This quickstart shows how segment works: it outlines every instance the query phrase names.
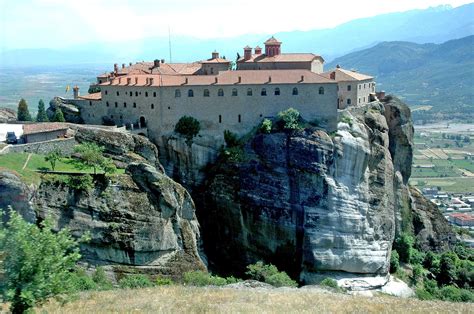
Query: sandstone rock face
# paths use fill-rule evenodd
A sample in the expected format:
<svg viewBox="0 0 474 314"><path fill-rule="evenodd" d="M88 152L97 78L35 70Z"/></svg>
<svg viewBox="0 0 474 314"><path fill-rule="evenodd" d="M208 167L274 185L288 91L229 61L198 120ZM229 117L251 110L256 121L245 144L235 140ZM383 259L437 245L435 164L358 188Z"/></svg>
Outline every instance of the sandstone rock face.
<svg viewBox="0 0 474 314"><path fill-rule="evenodd" d="M17 120L17 116L16 111L8 108L0 108L0 123L4 123L13 122Z"/></svg>
<svg viewBox="0 0 474 314"><path fill-rule="evenodd" d="M15 173L0 168L0 209L8 213L9 205L16 211L20 213L28 222L36 222L36 216L30 202L33 193L32 188L23 183Z"/></svg>
<svg viewBox="0 0 474 314"><path fill-rule="evenodd" d="M204 189L204 195L198 214L201 219L204 241L210 264L224 271L237 270L243 273L245 265L261 260L272 263L308 284L319 281L320 272L336 274L342 272L387 277L391 249L397 230L397 225L402 225L402 210L409 210L407 225L411 224L411 196L406 183L410 174L412 150L412 132L411 119L403 104L388 104L374 103L368 106L344 111L336 133L329 135L321 130L307 129L299 131L255 135L243 148L243 162L220 161L211 174ZM439 231L427 228L427 233ZM395 115L396 120L387 120Z"/></svg>
<svg viewBox="0 0 474 314"><path fill-rule="evenodd" d="M65 118L66 122L77 123L81 124L84 123L79 111L78 107L73 104L68 102L69 101L65 99L60 97L54 97L50 102L48 107L46 111L48 116L51 122L55 114L57 108L61 109Z"/></svg>

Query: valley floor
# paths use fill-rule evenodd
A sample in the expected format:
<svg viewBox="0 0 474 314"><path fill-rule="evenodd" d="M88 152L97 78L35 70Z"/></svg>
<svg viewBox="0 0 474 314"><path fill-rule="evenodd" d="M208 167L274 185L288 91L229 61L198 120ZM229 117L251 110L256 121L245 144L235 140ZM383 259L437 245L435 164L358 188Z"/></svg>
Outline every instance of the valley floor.
<svg viewBox="0 0 474 314"><path fill-rule="evenodd" d="M77 300L69 303L62 307L57 302L52 302L37 310L37 312L58 313L158 313L227 313L231 312L246 313L367 313L444 313L448 312L465 313L472 313L473 303L453 303L438 301L422 301L415 299L405 299L382 295L374 297L355 296L339 293L334 293L319 289L308 289L282 288L270 289L258 288L254 289L246 288L241 289L210 287L189 287L176 285L154 288L131 290L116 290L101 292L92 292L82 293Z"/></svg>

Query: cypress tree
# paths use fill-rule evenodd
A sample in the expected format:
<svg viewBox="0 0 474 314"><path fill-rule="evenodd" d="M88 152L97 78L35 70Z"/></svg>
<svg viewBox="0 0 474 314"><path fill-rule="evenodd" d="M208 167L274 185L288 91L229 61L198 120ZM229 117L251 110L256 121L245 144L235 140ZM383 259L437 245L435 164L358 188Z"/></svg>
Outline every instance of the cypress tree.
<svg viewBox="0 0 474 314"><path fill-rule="evenodd" d="M38 107L38 111L36 119L37 122L48 122L49 120L45 110L45 105L42 99L39 102Z"/></svg>
<svg viewBox="0 0 474 314"><path fill-rule="evenodd" d="M62 110L58 107L57 106L53 120L55 122L65 122L65 120Z"/></svg>
<svg viewBox="0 0 474 314"><path fill-rule="evenodd" d="M17 117L18 121L32 121L32 119L29 111L27 101L22 98L19 103L18 106Z"/></svg>

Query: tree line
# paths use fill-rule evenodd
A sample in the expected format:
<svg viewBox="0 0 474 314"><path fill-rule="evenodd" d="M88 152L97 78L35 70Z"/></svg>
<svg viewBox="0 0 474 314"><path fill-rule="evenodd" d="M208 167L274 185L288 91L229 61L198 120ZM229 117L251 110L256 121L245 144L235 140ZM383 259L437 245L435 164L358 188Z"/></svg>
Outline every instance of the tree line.
<svg viewBox="0 0 474 314"><path fill-rule="evenodd" d="M25 121L48 122L65 122L64 115L60 107L56 107L54 116L50 120L46 112L44 101L40 98L38 105L38 111L36 117L34 120L29 111L28 105L25 99L22 98L19 102L18 106L17 115L17 121Z"/></svg>

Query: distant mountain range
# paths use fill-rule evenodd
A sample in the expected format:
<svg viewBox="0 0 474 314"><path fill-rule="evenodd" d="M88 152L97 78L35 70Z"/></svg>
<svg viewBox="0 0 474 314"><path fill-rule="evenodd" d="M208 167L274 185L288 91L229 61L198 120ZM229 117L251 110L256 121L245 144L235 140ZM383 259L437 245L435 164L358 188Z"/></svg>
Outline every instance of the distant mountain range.
<svg viewBox="0 0 474 314"><path fill-rule="evenodd" d="M241 36L233 38L201 40L197 38L178 36L172 38L172 61L177 62L194 61L210 57L210 53L216 49L229 59L234 60L237 52L242 53L242 47L248 44L252 46L261 45L270 35L274 35L283 42L283 51L290 52L312 52L321 55L328 61L353 51L371 47L382 41L408 41L418 43L440 43L474 34L474 3L458 7L442 6L425 9L386 14L373 17L354 20L334 28L305 31L296 31L273 34L256 34ZM144 60L163 59L169 60L168 38L158 37L112 44L92 43L75 47L66 47L62 50L38 49L28 49L4 51L0 56L0 66L60 65L65 64L96 63L125 63Z"/></svg>
<svg viewBox="0 0 474 314"><path fill-rule="evenodd" d="M408 42L383 42L371 48L351 53L337 59L326 65L326 69L334 68L338 64L345 68L354 69L364 73L369 73L375 76L378 90L383 90L401 97L410 105L426 105L433 106L432 113L472 115L474 118L474 36L469 36L459 39L451 40L441 44L419 44Z"/></svg>

